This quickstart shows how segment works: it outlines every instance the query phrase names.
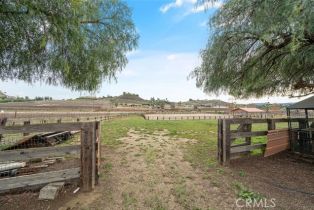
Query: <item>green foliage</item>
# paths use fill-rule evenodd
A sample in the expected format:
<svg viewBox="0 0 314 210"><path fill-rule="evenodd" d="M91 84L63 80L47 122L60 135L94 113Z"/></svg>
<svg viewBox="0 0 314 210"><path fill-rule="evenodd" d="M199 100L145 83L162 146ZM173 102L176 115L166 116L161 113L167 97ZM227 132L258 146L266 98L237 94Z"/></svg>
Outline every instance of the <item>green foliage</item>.
<svg viewBox="0 0 314 210"><path fill-rule="evenodd" d="M202 88L206 92L218 94L222 92L226 92L234 96L244 98L252 96L257 97L265 95L304 95L314 93L314 0L225 0L223 6L210 20L210 25L213 31L209 39L207 47L201 52L202 64L191 73L192 77L196 78L197 86ZM203 2L216 0L204 0Z"/></svg>
<svg viewBox="0 0 314 210"><path fill-rule="evenodd" d="M123 68L127 64L126 52L133 50L137 46L138 36L131 18L131 11L126 4L118 0L97 0L93 1L75 0L56 0L52 1L40 0L3 0L0 5L0 79L4 80L11 79L18 79L31 83L35 81L43 81L49 84L60 85L76 90L86 90L90 91L95 90L99 87L103 79L110 79L115 78L115 73Z"/></svg>
<svg viewBox="0 0 314 210"><path fill-rule="evenodd" d="M249 190L249 189L242 184L238 182L235 182L234 185L237 192L237 197L245 200L260 200L264 197L263 196L259 194Z"/></svg>
<svg viewBox="0 0 314 210"><path fill-rule="evenodd" d="M239 176L244 177L246 175L244 171L242 170L240 170L239 175Z"/></svg>
<svg viewBox="0 0 314 210"><path fill-rule="evenodd" d="M136 198L134 197L134 193L130 192L132 193L123 192L122 195L123 201L122 201L125 208L125 209L129 209L129 208L134 206L137 202ZM133 209L135 208L130 208Z"/></svg>
<svg viewBox="0 0 314 210"><path fill-rule="evenodd" d="M162 108L162 109L164 108L166 104L171 104L166 97L166 99L158 99L160 98L154 99L156 98L152 97L149 102L149 104L153 107Z"/></svg>

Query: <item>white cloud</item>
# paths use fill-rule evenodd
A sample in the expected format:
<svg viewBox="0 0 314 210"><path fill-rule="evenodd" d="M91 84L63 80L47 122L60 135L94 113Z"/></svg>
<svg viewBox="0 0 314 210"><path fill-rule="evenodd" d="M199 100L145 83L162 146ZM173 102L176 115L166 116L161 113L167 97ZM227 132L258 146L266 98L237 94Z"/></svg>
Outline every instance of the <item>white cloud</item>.
<svg viewBox="0 0 314 210"><path fill-rule="evenodd" d="M189 11L189 13L197 13L202 12L208 9L216 8L216 9L221 7L223 5L222 1L218 1L214 2L206 2L202 4L196 6Z"/></svg>
<svg viewBox="0 0 314 210"><path fill-rule="evenodd" d="M181 18L192 14L196 14L211 9L217 9L223 6L223 0L213 1L215 2L210 1L206 1L203 3L197 3L197 0L173 0L173 2L166 4L163 5L160 9L161 12L164 13L168 12L171 9L178 8L182 8L184 12L183 13L181 16ZM203 23L202 27L206 26Z"/></svg>
<svg viewBox="0 0 314 210"><path fill-rule="evenodd" d="M176 59L178 56L175 54L171 54L167 56L167 60L171 61Z"/></svg>
<svg viewBox="0 0 314 210"><path fill-rule="evenodd" d="M161 12L164 13L168 12L169 10L173 8L177 8L181 7L185 4L194 4L198 1L196 0L174 0L176 1L163 5L160 9Z"/></svg>

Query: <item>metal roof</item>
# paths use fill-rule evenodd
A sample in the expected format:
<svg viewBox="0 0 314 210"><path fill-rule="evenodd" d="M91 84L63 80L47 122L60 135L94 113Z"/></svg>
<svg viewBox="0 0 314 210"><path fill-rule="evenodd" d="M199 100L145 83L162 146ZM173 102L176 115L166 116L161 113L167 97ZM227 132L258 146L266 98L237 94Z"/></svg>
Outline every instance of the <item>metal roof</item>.
<svg viewBox="0 0 314 210"><path fill-rule="evenodd" d="M239 107L241 108L237 108L231 111L233 112L237 110L243 110L244 112L253 113L261 113L266 111L256 108L243 108Z"/></svg>
<svg viewBox="0 0 314 210"><path fill-rule="evenodd" d="M290 109L314 109L314 96L310 97L306 99L296 103L288 107Z"/></svg>

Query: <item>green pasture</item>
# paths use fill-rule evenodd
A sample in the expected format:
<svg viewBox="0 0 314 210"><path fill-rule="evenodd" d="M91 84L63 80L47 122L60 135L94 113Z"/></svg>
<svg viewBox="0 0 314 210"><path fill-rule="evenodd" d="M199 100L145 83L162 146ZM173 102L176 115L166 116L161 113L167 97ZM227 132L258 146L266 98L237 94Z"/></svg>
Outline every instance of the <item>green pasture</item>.
<svg viewBox="0 0 314 210"><path fill-rule="evenodd" d="M134 116L125 118L102 122L102 141L105 145L114 147L120 144L119 138L127 136L127 132L131 129L138 130L145 133L150 134L155 131L167 129L169 131L169 135L175 139L176 137L181 138L196 139L197 143L189 144L188 147L184 148L184 152L186 160L190 161L192 165L202 167L211 167L216 165L217 141L217 120L197 120L167 121L153 121L146 120L139 116ZM267 123L255 124L252 127L252 131L258 131L267 130ZM252 138L253 143L266 143L266 137L264 136ZM287 123L277 124L277 128L282 128L287 127ZM233 125L231 129L236 129L237 125ZM241 140L237 138L236 142L240 142ZM261 152L259 151L254 151L254 154Z"/></svg>

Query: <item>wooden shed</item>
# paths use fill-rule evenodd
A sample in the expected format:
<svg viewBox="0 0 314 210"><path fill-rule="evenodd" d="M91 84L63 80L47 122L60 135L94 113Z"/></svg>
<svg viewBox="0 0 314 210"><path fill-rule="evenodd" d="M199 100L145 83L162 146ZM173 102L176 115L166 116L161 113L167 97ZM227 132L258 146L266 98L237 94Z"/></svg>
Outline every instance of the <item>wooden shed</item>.
<svg viewBox="0 0 314 210"><path fill-rule="evenodd" d="M289 129L292 149L295 152L308 155L314 155L314 96L311 97L299 102L292 105L287 108L287 113ZM298 118L298 123L294 123L292 119Z"/></svg>
<svg viewBox="0 0 314 210"><path fill-rule="evenodd" d="M231 112L233 116L238 117L246 117L244 118L253 117L258 117L262 118L267 116L267 113L263 110L256 108L240 108L242 107L234 109Z"/></svg>

